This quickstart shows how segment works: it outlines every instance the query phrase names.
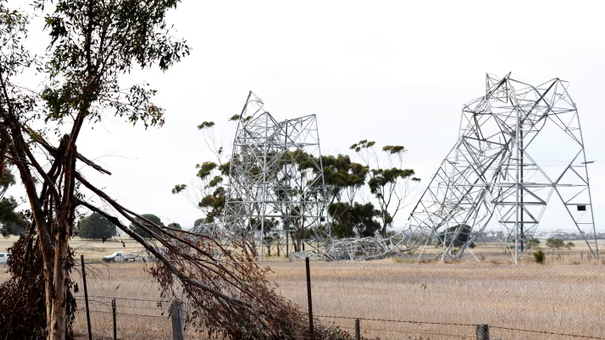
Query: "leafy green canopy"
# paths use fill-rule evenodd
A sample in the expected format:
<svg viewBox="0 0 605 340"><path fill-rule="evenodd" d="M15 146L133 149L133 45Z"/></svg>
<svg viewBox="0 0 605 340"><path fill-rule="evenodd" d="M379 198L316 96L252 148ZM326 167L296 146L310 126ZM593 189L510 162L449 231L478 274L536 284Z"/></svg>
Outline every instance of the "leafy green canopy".
<svg viewBox="0 0 605 340"><path fill-rule="evenodd" d="M17 211L19 204L13 197L3 197L4 194L9 187L15 184L15 179L11 172L6 169L2 174L0 181L0 232L4 237L8 237L10 235L19 235L23 233L28 224L25 220L25 218L23 214Z"/></svg>
<svg viewBox="0 0 605 340"><path fill-rule="evenodd" d="M198 227L205 223L205 218L199 218L195 220L193 225L194 227Z"/></svg>
<svg viewBox="0 0 605 340"><path fill-rule="evenodd" d="M197 227L200 223L212 223L217 221L222 216L225 204L226 194L226 190L223 184L227 180L230 166L230 162L226 162L222 164L214 162L208 161L201 164L196 164L197 171L196 175L202 182L202 196L197 205L205 214L206 216L202 221L196 220L193 227ZM172 190L172 194L178 194L183 192L187 189L187 185L183 184L177 184ZM204 122L201 126L203 125L211 127L215 124L211 122ZM218 152L220 156L222 153L222 147Z"/></svg>
<svg viewBox="0 0 605 340"><path fill-rule="evenodd" d="M116 226L106 218L102 215L98 213L92 213L92 214L82 219L79 224L77 228L78 235L82 238L89 239L107 239L118 235Z"/></svg>
<svg viewBox="0 0 605 340"><path fill-rule="evenodd" d="M408 151L401 145L387 145L382 148L382 157L372 149L376 142L365 140L359 142L351 145L350 149L353 150L364 159L370 169L369 177L367 184L372 194L376 199L379 213L378 216L382 223L382 237L386 237L388 227L391 227L396 216L404 207L409 191L409 182L419 182L420 178L414 177L415 173L413 169L407 169L403 168L403 154Z"/></svg>
<svg viewBox="0 0 605 340"><path fill-rule="evenodd" d="M113 109L118 117L123 117L132 123L142 122L146 127L163 123L163 110L151 102L151 98L156 94L155 90L149 89L149 84L138 84L126 89L119 87L119 75L129 73L134 67L149 68L156 65L162 70L166 70L191 52L184 40L176 40L171 33L171 28L166 25L165 18L168 9L176 8L179 0L147 1L101 1L79 0L59 0L55 2L55 11L44 18L52 41L51 61L43 70L53 78L61 79L51 83L41 94L49 109L46 121L56 121L60 123L75 109L92 121L99 121L106 110ZM38 8L43 8L45 1L41 0L35 2Z"/></svg>
<svg viewBox="0 0 605 340"><path fill-rule="evenodd" d="M356 202L353 204L346 202L338 202L330 205L328 210L332 220L332 234L338 237L345 238L358 236L359 237L365 237L374 236L377 231L380 230L380 225L374 218L380 214L371 203L361 204Z"/></svg>
<svg viewBox="0 0 605 340"><path fill-rule="evenodd" d="M69 244L76 208L82 205L99 212L84 196L84 187L103 195L81 175L79 161L101 171L100 167L79 154L77 141L85 123L94 124L107 115L114 114L132 123L142 122L146 127L163 124L163 110L151 102L154 92L146 83L123 88L119 78L139 67L144 69L156 65L165 70L190 52L184 41L175 39L165 21L167 11L177 6L178 0L35 0L34 7L45 20L45 29L51 36L46 51L48 63L34 62L26 47L28 21L25 16L6 8L4 0L0 0L0 170L0 174L4 177L5 159L10 159L18 170L31 210L26 218L35 222L36 238L26 235L29 239L22 251L15 251L10 265L13 277L0 288L0 306L18 306L29 315L35 315L42 325L37 325L16 314L10 317L11 327L0 327L0 339L44 338L44 333L48 333L48 339L72 338L71 325L75 314L74 282L71 278L71 269L74 264ZM14 83L16 76L25 71L31 71L31 64L38 66L37 71L44 80L41 96ZM37 295L31 298L46 298L45 305L21 300L12 293L14 283ZM43 265L34 267L36 271L13 270L15 262L28 266L35 261ZM19 326L32 329L39 335L26 336L18 330ZM115 201L103 199L115 208ZM0 325L10 324L2 318Z"/></svg>
<svg viewBox="0 0 605 340"><path fill-rule="evenodd" d="M154 238L152 235L147 232L137 225L133 223L133 224L130 225L130 229L142 237L148 239ZM142 217L149 220L155 224L159 226L164 226L160 218L157 216L153 214L142 214L141 217ZM136 219L139 223L144 224L149 224L143 219L139 218Z"/></svg>
<svg viewBox="0 0 605 340"><path fill-rule="evenodd" d="M169 228L175 229L182 230L182 228L180 224L175 222L173 222L167 225L168 229Z"/></svg>

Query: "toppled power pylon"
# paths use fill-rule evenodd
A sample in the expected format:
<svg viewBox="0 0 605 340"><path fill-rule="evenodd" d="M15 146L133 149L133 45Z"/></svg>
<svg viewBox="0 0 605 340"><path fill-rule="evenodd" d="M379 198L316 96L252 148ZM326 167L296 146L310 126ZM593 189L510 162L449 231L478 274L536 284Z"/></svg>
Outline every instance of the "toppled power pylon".
<svg viewBox="0 0 605 340"><path fill-rule="evenodd" d="M491 222L496 219L506 232L506 241L513 244L515 261L527 247L553 197L560 202L559 217L569 216L569 225L576 228L594 256L599 257L588 174L588 166L577 108L568 92L568 83L557 78L536 86L531 85L512 79L509 74L503 78L486 75L486 94L463 106L459 137L456 143L443 161L413 210L404 229L389 238L374 237L359 239L332 240L322 249L297 255L332 260L350 260L373 259L396 255L426 256L444 259L450 258L459 259Z"/></svg>
<svg viewBox="0 0 605 340"><path fill-rule="evenodd" d="M512 79L509 74L503 78L486 75L486 95L463 106L459 139L441 164L410 216L406 227L397 239L397 250L402 251L416 251L421 254L437 243L441 258L460 258L494 217L507 232L508 242L514 242L515 259L523 251L534 234L547 206L554 198L562 203L564 214L569 216L569 223L579 231L593 255L598 258L598 250L589 182L584 142L577 109L568 92L568 83L557 78L536 86L531 85Z"/></svg>
<svg viewBox="0 0 605 340"><path fill-rule="evenodd" d="M513 243L515 260L527 248L549 204L558 200L563 213L577 230L594 256L599 257L588 173L588 166L578 111L568 92L568 83L557 78L536 86L511 79L510 73L503 78L486 75L486 94L463 106L458 140L441 164L413 210L404 229L389 238L374 237L333 240L320 224L326 212L326 192L323 176L315 115L277 123L262 107L262 103L253 93L249 96L241 116L234 144L230 175L230 183L224 222L232 232L247 235L259 231L262 236L265 223L275 224L274 219L280 219L284 230L290 230L289 223L308 226L324 244L310 251L298 252L294 256L333 260L375 259L401 254L417 255L419 259L425 254L437 258L460 258L492 221L497 221L506 231L506 241ZM308 176L301 176L295 151L304 148L317 158L305 170ZM306 179L295 183L301 177Z"/></svg>
<svg viewBox="0 0 605 340"><path fill-rule="evenodd" d="M230 164L228 185L223 222L225 230L234 238L238 237L247 242L251 251L257 252L256 240L260 240L260 256L262 260L266 231L280 231L287 239L291 233L300 233L306 230L319 230L321 223L327 223L326 194L316 116L311 115L279 122L268 112L263 109L264 103L254 93L250 92L239 118Z"/></svg>

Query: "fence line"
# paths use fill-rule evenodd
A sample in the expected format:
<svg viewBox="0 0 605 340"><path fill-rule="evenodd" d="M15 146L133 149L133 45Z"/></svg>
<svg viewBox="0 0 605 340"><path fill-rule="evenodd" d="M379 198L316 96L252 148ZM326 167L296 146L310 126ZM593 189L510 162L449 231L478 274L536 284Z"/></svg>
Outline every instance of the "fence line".
<svg viewBox="0 0 605 340"><path fill-rule="evenodd" d="M435 336L443 336L467 339L473 337L468 334L445 334L450 330L446 327L467 327L477 330L477 337L483 339L489 339L488 329L524 333L541 334L551 336L557 336L569 338L588 339L598 339L605 340L605 337L554 332L530 329L489 325L478 325L473 323L437 322L378 318L312 314L311 288L309 259L306 260L308 307L309 313L304 313L309 317L311 340L313 336L313 320L332 319L355 321L357 327L350 327L350 325L342 325L332 322L338 329L342 329L359 334L358 321L368 321L371 328L361 327L364 332L372 332L389 336L395 336L389 333ZM114 310L110 311L102 310L85 308L75 309L79 312L85 312L114 315L113 323L115 329L116 325L115 315L139 317L146 317L170 319L159 307L164 304L173 303L173 300L160 300L98 295L87 295L88 301L94 306L102 308L111 306ZM151 303L155 303L156 307L117 305L120 309L137 309L143 311L161 311L161 315L145 314L133 312L119 312L115 310L117 300ZM384 327L370 322L376 322L406 324L422 325L422 327L408 327L412 328L392 326L390 330L388 326ZM260 262L244 262L239 264L243 265L254 263L261 264L278 263L278 261L264 261ZM486 338L479 337L479 326L486 327ZM424 325L441 326L445 327L433 327L437 332L425 329ZM75 295L74 298L79 301L85 300L86 295ZM239 262L223 261L232 265L238 265ZM459 332L464 333L466 329L455 329ZM90 329L90 318L87 325Z"/></svg>
<svg viewBox="0 0 605 340"><path fill-rule="evenodd" d="M116 312L117 315L138 316L136 317L151 317L164 318L168 318L168 316L164 315L154 315L146 314L132 313ZM108 314L113 314L113 312L109 311L105 311L95 310L91 309L90 311L91 313ZM82 309L77 309L77 311L84 311L84 308L80 308Z"/></svg>
<svg viewBox="0 0 605 340"><path fill-rule="evenodd" d="M405 320L377 318L370 318L346 316L326 315L316 315L312 316L317 320L326 319L338 319L354 321L357 320L375 322L404 323L409 324L446 326L467 327L475 327L477 324L463 323L454 323L425 321ZM588 339L605 340L603 337L565 333L507 327L501 326L489 325L490 329L494 329L539 334L560 336L583 339ZM467 335L448 333L437 333L429 331L400 330L378 329L362 327L362 331L382 332L442 336L469 337ZM171 302L167 300L156 300L102 296L89 296L89 298L112 299L128 301L155 302ZM168 315L157 315L122 312L116 312L117 315L148 317L163 318L167 319ZM122 305L117 307L124 308L153 310L157 308L146 307L126 306ZM112 314L112 311L103 311L91 308L90 313ZM90 300L91 303L98 304L109 307L112 304L94 300ZM355 331L355 327L344 326L338 325L339 328L348 330ZM76 296L76 300L82 300L84 296ZM84 311L84 307L76 310L79 311Z"/></svg>
<svg viewBox="0 0 605 340"><path fill-rule="evenodd" d="M475 327L477 324L457 323L451 323L437 322L423 321L401 320L392 319L372 318L355 317L345 316L321 315L315 315L316 318L344 319L349 320L356 320L382 322L403 323L416 324L431 325L452 326L471 327ZM497 329L521 332L536 333L551 335L563 336L588 339L605 339L602 337L582 335L566 333L561 333L545 331L524 329L509 327L497 326L489 325L490 328ZM379 331L387 331L385 330L380 330L363 328L364 330ZM405 332L407 331L388 330L388 332Z"/></svg>
<svg viewBox="0 0 605 340"><path fill-rule="evenodd" d="M424 331L392 330L376 329L362 328L363 331L368 331L388 333L399 333L409 335L409 334L422 335L446 336L452 336L457 337L463 339L468 339L470 336L463 334L443 333L439 333L428 331ZM339 326L339 328L348 330L355 331L355 327L343 326Z"/></svg>
<svg viewBox="0 0 605 340"><path fill-rule="evenodd" d="M90 298L111 299L118 299L128 301L133 301L152 302L161 303L172 302L172 300L158 300L144 299L132 298L118 297L114 297L98 295L91 295L87 296ZM85 295L75 295L74 297L77 299L83 299Z"/></svg>
<svg viewBox="0 0 605 340"><path fill-rule="evenodd" d="M601 337L592 336L580 335L572 334L558 333L546 331L531 330L514 328L509 327L495 326L490 325L489 327L492 329L497 329L513 331L521 332L536 333L551 335L564 336L577 338L592 339L605 339L605 338Z"/></svg>
<svg viewBox="0 0 605 340"><path fill-rule="evenodd" d="M366 321L389 322L400 323L423 324L435 325L454 326L471 327L475 327L476 324L455 323L433 322L402 320L388 319L372 318L352 317L346 316L342 316L320 315L315 315L318 317L353 320L357 319Z"/></svg>

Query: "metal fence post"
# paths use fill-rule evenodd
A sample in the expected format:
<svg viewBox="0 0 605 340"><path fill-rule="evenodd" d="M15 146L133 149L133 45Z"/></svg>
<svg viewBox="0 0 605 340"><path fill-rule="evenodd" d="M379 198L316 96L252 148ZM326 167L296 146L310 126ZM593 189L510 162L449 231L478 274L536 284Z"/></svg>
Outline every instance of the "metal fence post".
<svg viewBox="0 0 605 340"><path fill-rule="evenodd" d="M84 291L85 299L86 314L87 320L87 326L89 338L89 340L92 340L91 324L90 319L89 303L88 299L88 295L86 277L84 255L81 255L81 260L82 274Z"/></svg>
<svg viewBox="0 0 605 340"><path fill-rule="evenodd" d="M312 299L311 287L310 266L309 257L305 257L306 271L307 287L308 303L309 325L310 338L314 340L314 329L313 320Z"/></svg>
<svg viewBox="0 0 605 340"><path fill-rule="evenodd" d="M117 331L116 312L116 301L114 297L112 300L112 305L113 323L113 339L116 340L117 340Z"/></svg>
<svg viewBox="0 0 605 340"><path fill-rule="evenodd" d="M185 340L184 331L184 309L182 301L173 301L171 308L172 323L173 335L173 340Z"/></svg>
<svg viewBox="0 0 605 340"><path fill-rule="evenodd" d="M488 340L490 339L489 332L489 325L485 324L479 324L481 325L476 325L476 334L477 340Z"/></svg>
<svg viewBox="0 0 605 340"><path fill-rule="evenodd" d="M361 340L360 324L360 320L359 319L355 319L355 334L356 340Z"/></svg>

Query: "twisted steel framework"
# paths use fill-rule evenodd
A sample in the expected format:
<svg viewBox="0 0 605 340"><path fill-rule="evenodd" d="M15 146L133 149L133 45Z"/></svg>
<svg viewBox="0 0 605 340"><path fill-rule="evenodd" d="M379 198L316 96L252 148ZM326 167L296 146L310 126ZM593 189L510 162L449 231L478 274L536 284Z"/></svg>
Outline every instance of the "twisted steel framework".
<svg viewBox="0 0 605 340"><path fill-rule="evenodd" d="M254 242L255 237L260 239L260 256L262 260L265 231L271 229L275 231L279 229L288 237L290 229L299 230L311 229L315 231L319 230L320 224L327 222L326 193L321 156L320 144L316 116L312 115L277 122L271 114L263 109L263 101L250 91L240 116L233 145L223 223L230 232ZM298 158L306 155L303 166Z"/></svg>
<svg viewBox="0 0 605 340"><path fill-rule="evenodd" d="M458 140L441 164L410 215L405 228L389 238L374 237L333 240L326 229L319 228L324 216L327 222L326 195L316 118L312 115L278 123L263 107L262 101L251 92L241 114L234 143L224 221L229 230L249 235L259 229L262 247L265 224L279 219L283 230L289 230L289 223L301 223L315 231L324 246L309 252L300 252L296 255L333 260L378 258L399 254L418 254L418 260L435 240L441 252L435 257L459 259L495 216L507 232L507 241L514 242L514 259L526 249L552 197L557 197L594 256L599 257L589 181L586 154L577 108L567 90L569 83L556 78L535 87L511 78L509 74L500 79L490 74L486 76L486 95L463 106ZM316 161L302 170L295 161L296 149L311 154ZM552 164L552 158L562 159L564 163ZM555 153L549 143L556 140Z"/></svg>
<svg viewBox="0 0 605 340"><path fill-rule="evenodd" d="M406 227L398 237L396 248L402 251L418 251L422 256L430 241L436 240L442 247L441 258L459 258L485 228L495 214L508 233L508 240L515 242L515 260L534 233L552 196L558 197L594 256L599 257L589 183L585 148L577 109L567 90L568 83L557 78L536 86L531 85L512 79L510 73L501 79L488 74L486 78L486 95L463 106L459 139L440 166L410 216ZM568 159L558 166L541 156L549 146L537 142L541 139L556 138L557 154ZM457 239L467 240L460 246L451 241Z"/></svg>

